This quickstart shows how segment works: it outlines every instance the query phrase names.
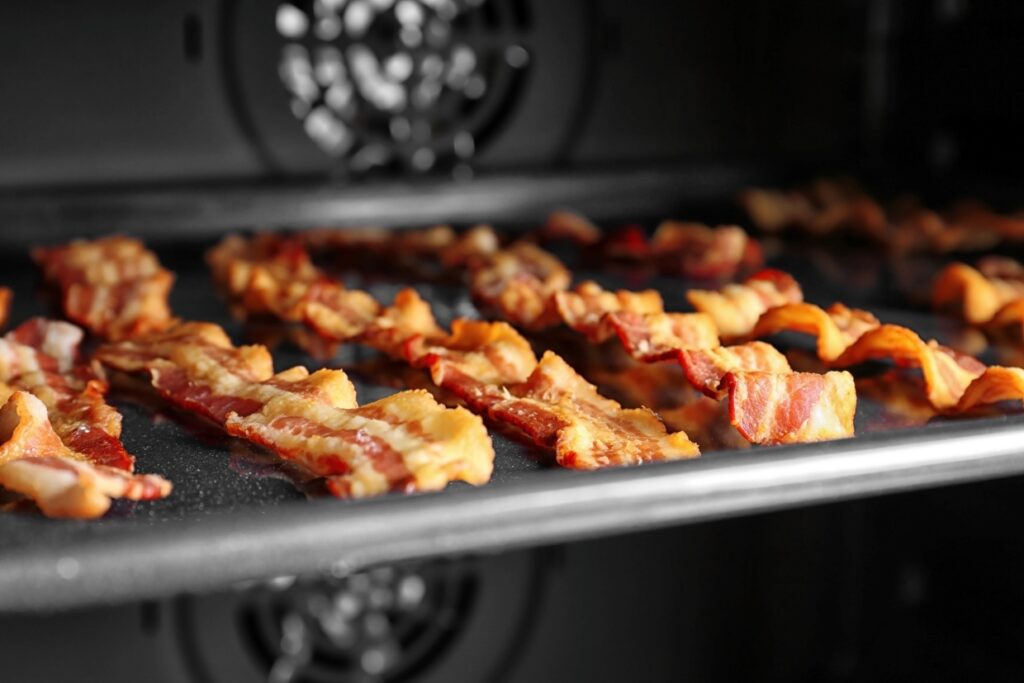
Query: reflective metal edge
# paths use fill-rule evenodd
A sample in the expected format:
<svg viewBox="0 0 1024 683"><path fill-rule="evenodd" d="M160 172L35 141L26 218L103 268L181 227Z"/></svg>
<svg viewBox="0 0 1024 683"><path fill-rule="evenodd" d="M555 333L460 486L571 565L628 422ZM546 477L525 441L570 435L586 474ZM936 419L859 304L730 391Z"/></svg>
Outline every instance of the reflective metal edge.
<svg viewBox="0 0 1024 683"><path fill-rule="evenodd" d="M63 608L221 588L240 581L314 572L342 574L373 563L449 554L494 551L652 528L941 485L1024 474L1024 417L1017 417L930 426L922 429L871 435L850 440L708 456L697 460L587 473L552 472L541 480L446 491L442 494L372 500L344 505L330 499L273 508L269 513L233 514L169 524L152 533L125 538L94 539L82 547L44 548L14 557L0 554L0 610L13 611ZM126 563L118 547L131 540L133 561Z"/></svg>

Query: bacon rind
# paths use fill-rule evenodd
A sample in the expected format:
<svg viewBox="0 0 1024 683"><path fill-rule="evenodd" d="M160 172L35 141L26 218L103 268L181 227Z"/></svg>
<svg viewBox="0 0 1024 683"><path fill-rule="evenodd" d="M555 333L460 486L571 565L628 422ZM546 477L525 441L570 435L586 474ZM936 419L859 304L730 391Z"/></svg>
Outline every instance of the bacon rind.
<svg viewBox="0 0 1024 683"><path fill-rule="evenodd" d="M687 292L687 298L696 309L711 316L721 336L728 339L742 338L750 334L761 315L768 309L782 304L803 302L803 294L795 280L784 272L772 269L765 269L748 278L742 283L727 284L719 290L706 290L692 289Z"/></svg>
<svg viewBox="0 0 1024 683"><path fill-rule="evenodd" d="M154 255L137 240L121 236L112 236L91 241L77 240L64 245L33 250L32 257L43 269L45 279L60 287L65 316L106 339L121 339L162 329L173 323L167 299L174 282L174 275L162 267Z"/></svg>
<svg viewBox="0 0 1024 683"><path fill-rule="evenodd" d="M165 497L171 492L171 484L157 475L134 475L123 470L89 462L86 455L73 450L63 443L50 424L46 406L29 392L14 391L0 411L0 485L31 498L44 514L51 517L95 518L108 511L113 498L126 498L134 500L147 500Z"/></svg>
<svg viewBox="0 0 1024 683"><path fill-rule="evenodd" d="M761 315L751 334L753 338L765 337L784 331L791 331L814 335L817 339L817 352L820 359L826 362L834 361L855 341L865 333L880 326L880 322L870 313L857 309L850 309L839 303L834 304L826 310L812 304L804 303L792 303L771 308Z"/></svg>
<svg viewBox="0 0 1024 683"><path fill-rule="evenodd" d="M975 359L938 344L933 340L926 343L914 332L906 328L894 325L883 325L864 334L838 357L832 364L836 367L848 367L875 359L890 359L900 367L919 367L924 377L927 396L932 405L941 410L948 409L956 405L969 384L984 371L985 366Z"/></svg>
<svg viewBox="0 0 1024 683"><path fill-rule="evenodd" d="M730 385L722 381L727 374L742 375L748 373L777 374L790 374L792 370L785 356L772 346L762 342L750 342L740 345L702 349L684 349L679 352L679 361L688 380L695 388L712 398L721 399L729 392Z"/></svg>
<svg viewBox="0 0 1024 683"><path fill-rule="evenodd" d="M856 393L853 378L848 372L808 373L776 373L745 372L727 374L722 381L728 388L730 421L745 438L754 443L769 444L801 443L849 437L854 434L854 415L856 411Z"/></svg>

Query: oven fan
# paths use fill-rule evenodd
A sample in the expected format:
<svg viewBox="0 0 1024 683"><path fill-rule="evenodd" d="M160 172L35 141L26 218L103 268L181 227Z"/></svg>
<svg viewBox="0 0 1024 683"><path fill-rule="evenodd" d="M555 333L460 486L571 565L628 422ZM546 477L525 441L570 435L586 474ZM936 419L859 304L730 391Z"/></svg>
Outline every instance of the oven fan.
<svg viewBox="0 0 1024 683"><path fill-rule="evenodd" d="M522 41L527 22L525 0L287 0L276 8L276 30L282 41L277 71L290 99L291 110L315 145L344 167L358 172L393 163L424 172L439 164L454 164L457 169L468 170L467 162L501 122L515 102L531 55Z"/></svg>
<svg viewBox="0 0 1024 683"><path fill-rule="evenodd" d="M487 678L480 672L506 670L510 658L522 648L522 640L531 632L550 564L544 552L526 551L490 558L450 559L382 566L337 578L329 576L283 580L228 593L177 600L175 609L176 635L194 679L213 682L266 681L273 683L321 683L417 681L423 683Z"/></svg>
<svg viewBox="0 0 1024 683"><path fill-rule="evenodd" d="M335 581L320 581L291 588L285 592L263 591L241 610L240 617L256 656L271 682L310 683L332 683L403 680L425 667L445 651L445 645L460 628L473 599L474 583L472 575L463 571L439 570L429 567L383 567Z"/></svg>

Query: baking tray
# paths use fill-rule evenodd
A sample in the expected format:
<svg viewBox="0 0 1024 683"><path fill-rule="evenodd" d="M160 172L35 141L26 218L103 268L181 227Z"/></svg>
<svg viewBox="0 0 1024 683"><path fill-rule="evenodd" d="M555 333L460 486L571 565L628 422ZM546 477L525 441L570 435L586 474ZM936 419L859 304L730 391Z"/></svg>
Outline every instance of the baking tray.
<svg viewBox="0 0 1024 683"><path fill-rule="evenodd" d="M494 481L479 489L456 483L440 493L351 501L306 497L307 488L276 460L247 445L139 401L128 392L112 397L124 414L124 443L137 457L138 471L162 473L175 483L174 494L164 501L135 504L118 502L106 518L90 522L51 520L28 514L0 514L0 611L44 610L215 589L237 582L320 572L342 575L369 564L436 555L487 552L934 486L1024 473L1024 417L1014 414L967 420L933 420L923 427L905 428L879 404L862 397L857 417L858 437L829 443L708 453L697 460L593 472L569 472L552 467L543 453L494 433L496 457ZM772 263L790 269L804 284L809 300L824 305L839 297L853 305L871 303L881 318L947 340L961 332L955 324L920 311L878 307L895 291L891 273L868 251L850 250L835 264L833 250L822 253L793 245L778 250L769 245ZM171 306L180 316L223 323L238 342L254 331L228 318L226 307L215 294L201 255L214 238L186 235L160 242L159 257L178 275ZM20 249L7 249L0 258L0 279L16 291L13 321L52 312L35 270ZM348 345L327 364L348 369L363 403L395 391L400 368L382 372L374 352ZM442 323L474 311L462 286L422 281L416 285L433 304ZM580 277L596 275L608 286L653 284L665 293L669 305L680 305L686 284L672 278L641 279L631 271L579 272ZM351 273L353 282L387 301L402 283ZM276 367L317 363L287 343L275 349Z"/></svg>

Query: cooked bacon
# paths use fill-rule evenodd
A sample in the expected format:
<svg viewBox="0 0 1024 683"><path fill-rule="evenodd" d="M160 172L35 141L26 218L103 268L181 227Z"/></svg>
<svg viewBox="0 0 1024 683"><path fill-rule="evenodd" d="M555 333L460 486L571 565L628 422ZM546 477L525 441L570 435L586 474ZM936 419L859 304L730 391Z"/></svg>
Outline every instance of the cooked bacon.
<svg viewBox="0 0 1024 683"><path fill-rule="evenodd" d="M477 225L455 239L455 240L440 251L439 258L443 265L450 268L467 267L474 267L489 256L497 252L500 247L500 242L492 227L488 225Z"/></svg>
<svg viewBox="0 0 1024 683"><path fill-rule="evenodd" d="M20 493L33 500L43 513L52 517L94 518L104 514L109 508L113 498L147 500L165 497L172 491L170 483L156 475L134 475L121 469L94 463L87 455L69 448L52 428L44 403L28 392L14 391L0 410L0 485L12 491Z"/></svg>
<svg viewBox="0 0 1024 683"><path fill-rule="evenodd" d="M608 315L605 323L614 330L627 353L635 359L648 362L675 358L680 350L713 348L719 345L718 331L712 318L705 313L637 313L629 311L620 311Z"/></svg>
<svg viewBox="0 0 1024 683"><path fill-rule="evenodd" d="M956 405L969 384L985 370L985 365L971 357L940 345L933 340L926 343L915 333L907 328L894 325L883 325L864 334L838 357L833 364L838 367L848 367L873 359L889 359L901 367L919 367L922 371L929 400L937 409L948 409Z"/></svg>
<svg viewBox="0 0 1024 683"><path fill-rule="evenodd" d="M774 444L811 442L852 436L854 432L854 416L856 409L856 393L853 378L848 372L808 373L742 372L726 374L722 381L728 388L730 417L731 422L744 437L754 443Z"/></svg>
<svg viewBox="0 0 1024 683"><path fill-rule="evenodd" d="M962 318L972 324L984 324L993 319L1002 308L1017 300L1024 299L1024 276L1016 269L1021 265L1007 259L982 261L978 266L986 272L961 263L955 263L946 267L937 278L933 288L933 302L938 309L956 309ZM1009 317L1004 313L1003 321Z"/></svg>
<svg viewBox="0 0 1024 683"><path fill-rule="evenodd" d="M763 265L763 255L758 242L750 237L742 228L734 225L719 226L714 228L701 224L676 221L664 221L657 228L651 240L650 250L664 270L693 279L705 280L734 277L741 270L750 271Z"/></svg>
<svg viewBox="0 0 1024 683"><path fill-rule="evenodd" d="M770 308L784 304L802 302L804 296L799 286L791 276L781 271L770 269L765 269L748 278L742 283L729 284L716 291L692 289L687 292L687 298L696 309L711 316L721 336L725 338L740 338L750 334L761 315Z"/></svg>
<svg viewBox="0 0 1024 683"><path fill-rule="evenodd" d="M751 334L755 338L773 335L783 331L792 331L815 335L817 339L818 358L826 362L834 361L855 341L865 333L880 326L880 322L869 312L857 309L851 309L840 303L836 303L824 310L812 304L804 303L792 303L771 308L761 315Z"/></svg>
<svg viewBox="0 0 1024 683"><path fill-rule="evenodd" d="M174 322L167 301L174 279L173 274L162 267L154 254L137 240L121 236L112 236L91 241L77 240L63 246L35 249L32 256L42 268L45 279L61 287L64 313L72 320L104 338L120 339L165 328Z"/></svg>
<svg viewBox="0 0 1024 683"><path fill-rule="evenodd" d="M1013 367L992 366L987 368L984 372L969 384L952 412L959 413L967 412L981 406L990 405L1005 401L1024 401L1024 369Z"/></svg>
<svg viewBox="0 0 1024 683"><path fill-rule="evenodd" d="M578 245L585 246L593 245L599 242L601 238L601 230L583 215L572 211L564 210L559 210L550 213L545 222L533 235L541 241L547 241L568 240Z"/></svg>
<svg viewBox="0 0 1024 683"><path fill-rule="evenodd" d="M445 333L438 325L429 304L413 289L407 288L398 292L392 305L388 307L370 323L359 337L359 341L394 358L404 358L406 344L411 338L434 339L444 337ZM310 316L309 323L322 334L326 333ZM328 331L326 338L333 338Z"/></svg>
<svg viewBox="0 0 1024 683"><path fill-rule="evenodd" d="M888 219L885 212L878 203L867 195L854 182L844 179L818 179L808 187L784 192L775 190L749 189L740 194L740 201L756 226L767 232L776 232L786 229L795 228L819 235L828 234L839 229L849 229L876 239L884 239L888 225Z"/></svg>
<svg viewBox="0 0 1024 683"><path fill-rule="evenodd" d="M583 334L592 342L602 342L617 333L614 325L609 323L609 314L621 312L640 315L664 313L661 295L656 290L646 290L639 292L620 290L615 292L603 290L596 282L587 281L578 285L571 291L561 291L554 294L555 305L562 320L572 329Z"/></svg>
<svg viewBox="0 0 1024 683"><path fill-rule="evenodd" d="M487 322L458 319L453 322L451 335L436 340L419 336L411 337L405 344L404 357L412 366L429 368L435 384L452 389L471 405L475 405L473 395L465 395L459 391L460 387L448 387L445 378L451 373L468 376L481 385L500 387L524 382L537 366L537 359L528 341L506 322Z"/></svg>
<svg viewBox="0 0 1024 683"><path fill-rule="evenodd" d="M570 273L562 263L551 254L528 242L520 242L492 254L483 265L473 271L470 277L470 290L474 297L485 306L500 313L503 318L528 329L542 329L558 322L557 312L553 298L555 293L568 289L571 281Z"/></svg>
<svg viewBox="0 0 1024 683"><path fill-rule="evenodd" d="M752 372L765 373L790 374L792 370L785 356L771 345L761 342L752 342L741 345L694 350L690 349L680 350L679 361L687 378L693 386L710 397L720 399L726 395L729 387L721 382L728 373L743 374Z"/></svg>
<svg viewBox="0 0 1024 683"><path fill-rule="evenodd" d="M230 433L261 445L327 479L329 488L335 495L361 497L390 491L435 490L456 479L478 484L488 481L493 463L493 449L480 419L462 409L445 409L424 392L404 392L366 406L357 406L354 387L343 371L324 369L310 374L304 367L296 367L274 374L269 352L262 346L234 347L223 330L212 324L186 323L150 338L139 338L98 349L97 358L115 368L128 371L148 370L154 387L169 401L212 420Z"/></svg>
<svg viewBox="0 0 1024 683"><path fill-rule="evenodd" d="M216 279L246 315L271 315L288 322L312 321L318 329L329 331L333 339L347 339L362 333L378 314L380 306L365 292L345 288L341 283L326 277L313 263L300 239L264 234L249 240L236 235L228 236L209 252L207 258Z"/></svg>

